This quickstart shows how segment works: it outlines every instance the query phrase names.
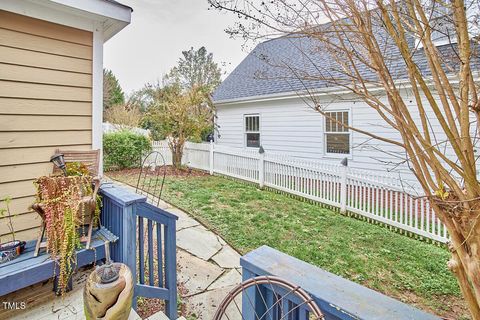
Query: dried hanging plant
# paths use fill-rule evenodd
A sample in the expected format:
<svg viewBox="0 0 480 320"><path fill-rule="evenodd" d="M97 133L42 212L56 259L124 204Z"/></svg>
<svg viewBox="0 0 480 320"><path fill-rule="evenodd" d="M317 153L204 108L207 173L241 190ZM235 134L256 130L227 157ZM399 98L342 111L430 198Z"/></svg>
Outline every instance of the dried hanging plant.
<svg viewBox="0 0 480 320"><path fill-rule="evenodd" d="M85 209L81 199L85 196L92 195L92 180L89 176L47 177L43 176L34 181L37 188L37 201L42 204L42 208L45 214L46 234L48 240L47 245L47 250L59 266L58 283L59 293L63 295L67 287L68 282L73 272L76 260L75 252L80 246L80 239L77 229L84 221ZM94 215L98 214L98 207Z"/></svg>

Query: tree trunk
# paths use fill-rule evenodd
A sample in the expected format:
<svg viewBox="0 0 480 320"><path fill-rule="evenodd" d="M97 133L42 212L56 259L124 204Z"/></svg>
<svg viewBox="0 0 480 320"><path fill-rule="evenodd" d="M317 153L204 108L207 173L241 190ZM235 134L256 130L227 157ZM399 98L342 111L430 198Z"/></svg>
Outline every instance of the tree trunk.
<svg viewBox="0 0 480 320"><path fill-rule="evenodd" d="M454 274L474 320L480 320L480 222L478 216L478 210L474 209L480 206L480 200L471 201L468 208L452 208L448 201L436 200L434 206L437 216L441 218L446 226L451 238L449 246L452 256L448 263L448 267ZM458 206L456 201L451 202ZM476 218L471 216L476 214Z"/></svg>
<svg viewBox="0 0 480 320"><path fill-rule="evenodd" d="M180 168L182 164L183 150L184 144L179 142L178 142L171 144L172 159L172 163L175 168Z"/></svg>

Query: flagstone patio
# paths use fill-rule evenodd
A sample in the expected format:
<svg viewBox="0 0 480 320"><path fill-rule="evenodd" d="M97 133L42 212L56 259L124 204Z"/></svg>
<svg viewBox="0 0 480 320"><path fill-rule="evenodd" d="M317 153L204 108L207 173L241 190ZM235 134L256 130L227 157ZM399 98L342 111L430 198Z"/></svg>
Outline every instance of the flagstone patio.
<svg viewBox="0 0 480 320"><path fill-rule="evenodd" d="M177 227L177 275L181 300L185 307L185 316L189 315L201 319L212 319L219 304L232 288L241 282L240 255L220 237L202 225L183 211L161 201L160 207L178 216Z"/></svg>

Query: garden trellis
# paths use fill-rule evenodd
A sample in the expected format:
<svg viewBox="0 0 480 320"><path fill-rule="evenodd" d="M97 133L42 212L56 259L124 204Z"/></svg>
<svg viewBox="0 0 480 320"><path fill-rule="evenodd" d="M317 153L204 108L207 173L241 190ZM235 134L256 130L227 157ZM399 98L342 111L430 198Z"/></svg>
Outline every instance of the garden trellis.
<svg viewBox="0 0 480 320"><path fill-rule="evenodd" d="M414 188L404 185L399 177L384 175L376 172L357 169L348 167L347 163L341 164L331 164L317 161L300 159L267 152L261 154L255 149L245 149L205 143L194 143L188 142L185 146L184 156L182 162L189 167L208 171L212 174L219 174L259 184L260 187L266 187L324 204L337 209L341 212L358 215L407 233L443 243L448 242L449 238L446 228L429 205L428 199L417 195ZM166 141L155 141L152 149L163 154L168 164L171 164L171 154Z"/></svg>

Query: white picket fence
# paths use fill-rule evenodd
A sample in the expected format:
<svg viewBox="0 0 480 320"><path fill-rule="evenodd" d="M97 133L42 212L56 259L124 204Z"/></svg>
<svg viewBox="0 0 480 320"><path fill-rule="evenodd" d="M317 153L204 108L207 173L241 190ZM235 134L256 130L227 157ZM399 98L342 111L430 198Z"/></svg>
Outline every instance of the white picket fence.
<svg viewBox="0 0 480 320"><path fill-rule="evenodd" d="M338 208L342 212L350 212L404 231L443 243L449 240L446 228L435 215L426 198L411 196L413 190L403 186L398 178L377 172L354 169L347 166L329 164L318 161L303 160L271 153L260 154L257 150L248 150L205 143L188 143L185 147L183 164L191 167L244 180L302 197ZM167 164L171 164L171 154L166 141L153 142L153 150L158 151L165 157Z"/></svg>

